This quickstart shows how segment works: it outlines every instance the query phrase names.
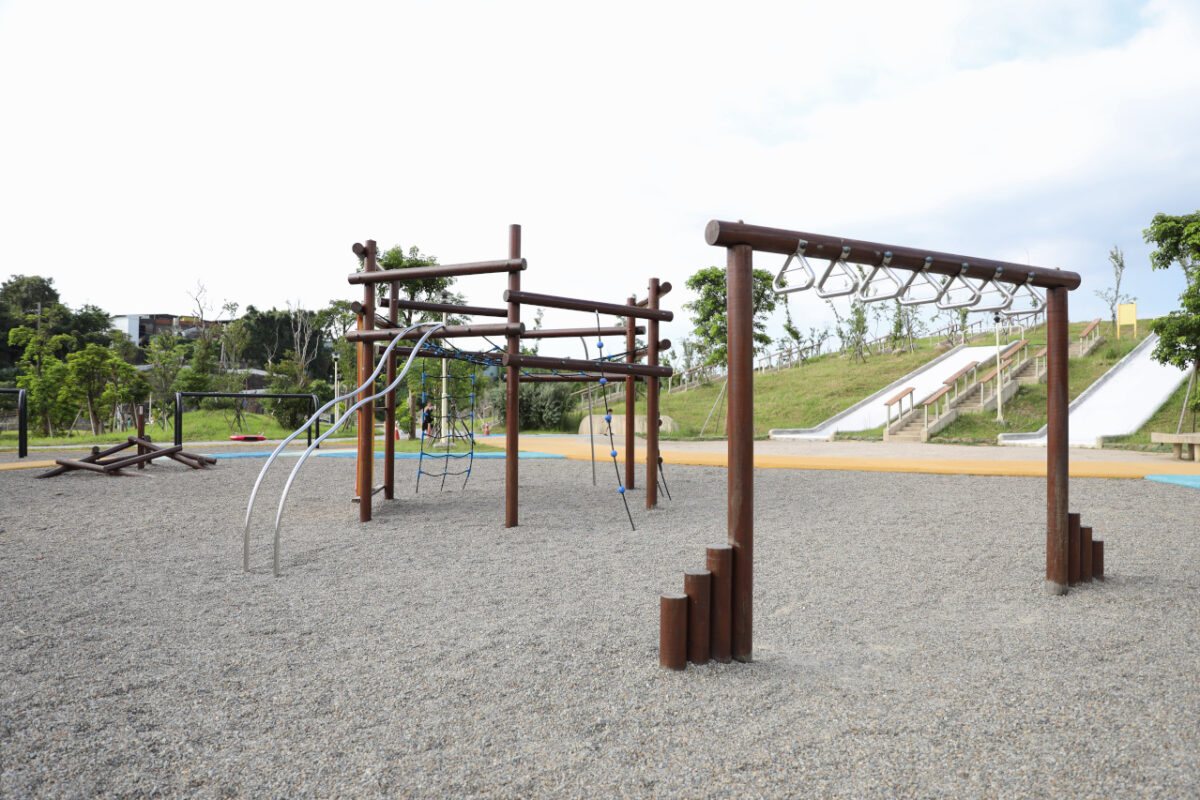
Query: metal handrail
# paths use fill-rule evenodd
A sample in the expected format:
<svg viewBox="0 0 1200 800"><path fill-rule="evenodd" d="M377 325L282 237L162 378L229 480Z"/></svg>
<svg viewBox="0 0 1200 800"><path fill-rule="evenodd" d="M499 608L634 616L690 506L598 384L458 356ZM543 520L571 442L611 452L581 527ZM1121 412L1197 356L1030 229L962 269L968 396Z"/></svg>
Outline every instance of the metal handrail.
<svg viewBox="0 0 1200 800"><path fill-rule="evenodd" d="M282 441L269 456L254 484L248 503L244 524L243 570L249 571L249 552L250 522L255 500L263 479L272 464L285 447L312 423L313 419L337 403L353 397L367 387L372 385L386 364L387 357L408 332L424 326L432 326L412 350L402 372L388 389L359 401L337 420L324 435L317 438L316 445L340 428L350 418L351 412L391 390L405 375L425 340L435 331L443 327L440 322L421 322L400 331L384 351L375 369L367 379L354 390L332 400L320 408L299 428ZM273 570L278 577L279 535L279 524L282 512L283 503L295 472L289 478L277 515L275 526ZM316 446L310 444L305 456Z"/></svg>

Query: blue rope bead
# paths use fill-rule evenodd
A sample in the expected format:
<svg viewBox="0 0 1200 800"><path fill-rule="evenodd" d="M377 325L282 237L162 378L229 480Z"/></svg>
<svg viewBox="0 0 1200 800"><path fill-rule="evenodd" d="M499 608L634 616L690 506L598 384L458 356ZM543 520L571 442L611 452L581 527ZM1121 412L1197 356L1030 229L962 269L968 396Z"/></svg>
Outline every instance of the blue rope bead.
<svg viewBox="0 0 1200 800"><path fill-rule="evenodd" d="M605 422L611 422L612 418L612 417L611 413L607 413L604 417Z"/></svg>
<svg viewBox="0 0 1200 800"><path fill-rule="evenodd" d="M604 345L602 341L598 341L596 344L597 348L602 349Z"/></svg>
<svg viewBox="0 0 1200 800"><path fill-rule="evenodd" d="M620 486L618 490L619 494L624 494L626 490L624 486Z"/></svg>
<svg viewBox="0 0 1200 800"><path fill-rule="evenodd" d="M618 454L616 450L612 450L610 454L612 458L616 458Z"/></svg>
<svg viewBox="0 0 1200 800"><path fill-rule="evenodd" d="M599 382L602 386L606 384L607 384L607 379L605 378L601 378Z"/></svg>

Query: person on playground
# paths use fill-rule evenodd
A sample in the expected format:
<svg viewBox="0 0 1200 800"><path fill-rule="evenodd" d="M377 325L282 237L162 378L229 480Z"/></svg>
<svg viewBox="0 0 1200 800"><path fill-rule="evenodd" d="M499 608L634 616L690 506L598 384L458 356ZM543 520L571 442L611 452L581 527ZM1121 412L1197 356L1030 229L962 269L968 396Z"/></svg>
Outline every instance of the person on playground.
<svg viewBox="0 0 1200 800"><path fill-rule="evenodd" d="M428 437L432 437L434 432L434 414L432 401L427 401L422 411L422 426L423 434Z"/></svg>

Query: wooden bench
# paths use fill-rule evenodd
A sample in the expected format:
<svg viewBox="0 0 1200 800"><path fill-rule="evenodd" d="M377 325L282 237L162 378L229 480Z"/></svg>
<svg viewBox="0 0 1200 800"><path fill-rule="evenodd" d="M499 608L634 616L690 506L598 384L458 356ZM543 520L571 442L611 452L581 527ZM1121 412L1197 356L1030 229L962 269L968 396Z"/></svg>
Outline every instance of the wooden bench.
<svg viewBox="0 0 1200 800"><path fill-rule="evenodd" d="M1173 445L1174 456L1178 459L1200 461L1200 433L1182 433L1178 434L1151 432L1151 442L1157 444L1169 444ZM1187 457L1183 456L1185 445L1187 449Z"/></svg>

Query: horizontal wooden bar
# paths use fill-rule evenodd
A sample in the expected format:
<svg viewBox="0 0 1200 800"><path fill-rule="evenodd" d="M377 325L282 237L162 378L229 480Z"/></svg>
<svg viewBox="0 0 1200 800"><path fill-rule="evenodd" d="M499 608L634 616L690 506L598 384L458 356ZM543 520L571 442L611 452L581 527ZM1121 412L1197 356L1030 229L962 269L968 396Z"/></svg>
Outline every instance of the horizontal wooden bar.
<svg viewBox="0 0 1200 800"><path fill-rule="evenodd" d="M394 301L397 308L424 311L441 312L471 316L484 316L506 318L508 309L461 305L450 303L440 303L404 300L399 299ZM380 302L382 306L389 307L393 301L389 298L383 298ZM355 302L352 307L357 306L354 313L361 313L361 303Z"/></svg>
<svg viewBox="0 0 1200 800"><path fill-rule="evenodd" d="M873 266L881 263L886 252L891 254L890 267L916 271L925 269L929 257L928 271L939 275L957 275L963 272L963 264L967 265L965 276L980 280L994 280L1019 285L1029 281L1034 287L1076 289L1080 284L1080 276L1074 272L884 244L805 232L750 225L744 223L713 220L706 226L705 237L708 244L718 246L748 245L758 251L789 255L795 252L800 239L807 242L806 258L833 259L842 257L843 248L850 248L845 258L848 262Z"/></svg>
<svg viewBox="0 0 1200 800"><path fill-rule="evenodd" d="M899 393L889 400L884 403L885 406L890 406L900 401L907 396L914 393L915 389L913 387L909 387L901 390Z"/></svg>
<svg viewBox="0 0 1200 800"><path fill-rule="evenodd" d="M402 282L423 279L518 271L526 269L526 259L507 259L492 261L472 262L456 264L415 267L400 269L353 273L348 276L349 284L374 284L398 281Z"/></svg>
<svg viewBox="0 0 1200 800"><path fill-rule="evenodd" d="M86 461L74 461L67 459L56 459L55 463L61 467L68 469L82 469L105 474L109 473L109 468Z"/></svg>
<svg viewBox="0 0 1200 800"><path fill-rule="evenodd" d="M613 327L589 328L539 329L526 331L521 338L528 339L564 338L599 336L623 336L627 333L625 326L611 326ZM645 334L645 326L637 326L635 329L637 334Z"/></svg>
<svg viewBox="0 0 1200 800"><path fill-rule="evenodd" d="M632 380L645 382L646 378L642 376L609 374L567 375L537 374L519 374L519 383L531 383L576 382L583 383L587 382L594 383L599 381L603 378L609 381L619 381ZM507 380L507 373L502 373L501 380Z"/></svg>
<svg viewBox="0 0 1200 800"><path fill-rule="evenodd" d="M431 338L442 339L487 336L504 336L513 335L520 336L524 331L524 323L497 323L481 325L449 325L438 330ZM363 330L351 330L346 333L345 339L350 342L367 342L390 341L395 338L400 329L391 328L387 329ZM424 329L415 329L403 335L403 340L418 340L424 335Z"/></svg>
<svg viewBox="0 0 1200 800"><path fill-rule="evenodd" d="M659 377L669 377L674 373L670 367L623 363L619 362L599 362L586 360L558 358L505 353L503 357L503 366L509 366L548 369L562 369L582 371L603 371L607 373L615 373L621 376L640 375Z"/></svg>
<svg viewBox="0 0 1200 800"><path fill-rule="evenodd" d="M504 300L507 302L597 313L609 314L622 317L664 321L673 321L673 312L666 310L653 310L630 305L606 303L521 291L507 290L504 294Z"/></svg>
<svg viewBox="0 0 1200 800"><path fill-rule="evenodd" d="M467 351L461 351L461 355L471 357L475 357L481 359L487 359L499 363L501 353L499 351L489 352ZM417 356L423 358L440 358L447 359L454 358L454 355L443 351L436 351L426 348L420 348L417 353ZM392 351L401 356L406 356L412 353L417 348L398 346Z"/></svg>
<svg viewBox="0 0 1200 800"><path fill-rule="evenodd" d="M659 292L658 294L660 298L670 292L673 288L670 282L662 281L659 286ZM640 307L647 307L650 299L647 297L637 301L636 305Z"/></svg>
<svg viewBox="0 0 1200 800"><path fill-rule="evenodd" d="M156 458L177 454L182 450L182 445L167 448L155 449L136 455L103 463L104 467L109 470L114 470L152 460Z"/></svg>

